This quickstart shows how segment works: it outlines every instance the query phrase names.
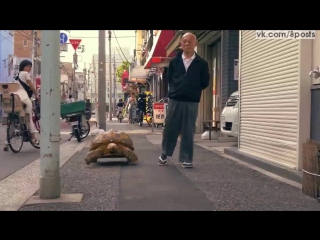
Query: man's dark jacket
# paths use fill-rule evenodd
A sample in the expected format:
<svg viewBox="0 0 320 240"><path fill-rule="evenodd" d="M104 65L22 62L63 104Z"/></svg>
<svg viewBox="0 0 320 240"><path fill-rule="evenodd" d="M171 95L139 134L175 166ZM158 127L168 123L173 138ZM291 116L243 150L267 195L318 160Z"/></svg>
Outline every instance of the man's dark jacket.
<svg viewBox="0 0 320 240"><path fill-rule="evenodd" d="M171 60L168 68L168 72L169 90L168 97L175 100L179 101L194 102L200 102L202 90L209 86L210 76L209 70L208 63L198 55L196 54L187 71L186 72L182 57L182 53L180 53Z"/></svg>

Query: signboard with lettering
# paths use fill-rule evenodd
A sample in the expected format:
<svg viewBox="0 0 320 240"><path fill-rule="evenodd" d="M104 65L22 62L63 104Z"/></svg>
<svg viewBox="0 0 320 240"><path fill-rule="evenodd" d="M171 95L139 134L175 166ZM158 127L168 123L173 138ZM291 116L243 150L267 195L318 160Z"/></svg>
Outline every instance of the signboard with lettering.
<svg viewBox="0 0 320 240"><path fill-rule="evenodd" d="M163 124L165 121L165 104L163 103L153 103L153 120L155 124Z"/></svg>
<svg viewBox="0 0 320 240"><path fill-rule="evenodd" d="M68 44L64 43L65 44L60 44L60 51L64 52L68 52Z"/></svg>

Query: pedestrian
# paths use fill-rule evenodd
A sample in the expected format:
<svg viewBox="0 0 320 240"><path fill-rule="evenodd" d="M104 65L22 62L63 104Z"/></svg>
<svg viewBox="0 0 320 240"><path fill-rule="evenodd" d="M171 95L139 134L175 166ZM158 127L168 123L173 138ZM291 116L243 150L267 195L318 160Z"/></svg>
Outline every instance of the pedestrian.
<svg viewBox="0 0 320 240"><path fill-rule="evenodd" d="M65 103L70 103L75 102L75 100L70 93L69 97L65 100Z"/></svg>
<svg viewBox="0 0 320 240"><path fill-rule="evenodd" d="M168 73L169 91L168 95L169 99L167 115L165 121L165 127L163 132L162 147L162 153L159 158L159 165L163 166L167 164L167 158L172 156L176 145L179 134L181 135L181 142L180 147L179 160L185 168L193 168L193 157L194 141L195 125L198 114L198 108L202 92L209 85L210 77L208 63L195 52L194 49L197 45L197 40L195 35L191 33L185 33L180 41L182 52L177 54L170 62L168 69Z"/></svg>
<svg viewBox="0 0 320 240"><path fill-rule="evenodd" d="M137 101L134 93L132 92L129 97L127 102L128 106L129 118L129 123L134 123L134 120L136 115Z"/></svg>

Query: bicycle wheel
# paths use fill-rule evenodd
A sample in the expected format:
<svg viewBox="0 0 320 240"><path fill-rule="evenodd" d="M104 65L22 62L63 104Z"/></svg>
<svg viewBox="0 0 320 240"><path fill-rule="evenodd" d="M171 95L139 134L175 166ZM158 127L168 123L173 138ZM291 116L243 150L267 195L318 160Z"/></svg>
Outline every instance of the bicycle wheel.
<svg viewBox="0 0 320 240"><path fill-rule="evenodd" d="M17 153L22 149L24 140L23 135L22 125L20 123L19 117L15 115L9 117L7 128L6 135L7 133L7 142L9 147L12 152ZM13 141L13 137L14 138L20 139L20 144L17 145L17 148L14 147L16 141Z"/></svg>
<svg viewBox="0 0 320 240"><path fill-rule="evenodd" d="M40 123L39 118L37 113L33 108L32 112L33 111L32 115L32 119L35 126L35 127L40 134Z"/></svg>
<svg viewBox="0 0 320 240"><path fill-rule="evenodd" d="M90 131L90 126L89 121L88 122L87 120L85 124L80 127L82 127L81 132L80 138L83 139L87 137L89 135Z"/></svg>
<svg viewBox="0 0 320 240"><path fill-rule="evenodd" d="M74 129L74 134L78 142L81 142L81 137L79 129Z"/></svg>
<svg viewBox="0 0 320 240"><path fill-rule="evenodd" d="M152 126L152 115L148 113L147 113L146 117L146 121L149 126Z"/></svg>

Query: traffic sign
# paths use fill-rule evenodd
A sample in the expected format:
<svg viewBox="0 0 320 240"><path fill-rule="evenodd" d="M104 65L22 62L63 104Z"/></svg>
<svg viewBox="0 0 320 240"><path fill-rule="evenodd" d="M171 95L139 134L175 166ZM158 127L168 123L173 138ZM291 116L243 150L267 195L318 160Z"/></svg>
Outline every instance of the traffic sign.
<svg viewBox="0 0 320 240"><path fill-rule="evenodd" d="M64 43L66 44L60 44L60 51L67 52L68 52L68 44Z"/></svg>
<svg viewBox="0 0 320 240"><path fill-rule="evenodd" d="M76 50L81 42L81 39L69 39L69 40L75 51L76 51Z"/></svg>
<svg viewBox="0 0 320 240"><path fill-rule="evenodd" d="M60 44L64 44L67 43L68 39L68 36L64 33L60 33Z"/></svg>

